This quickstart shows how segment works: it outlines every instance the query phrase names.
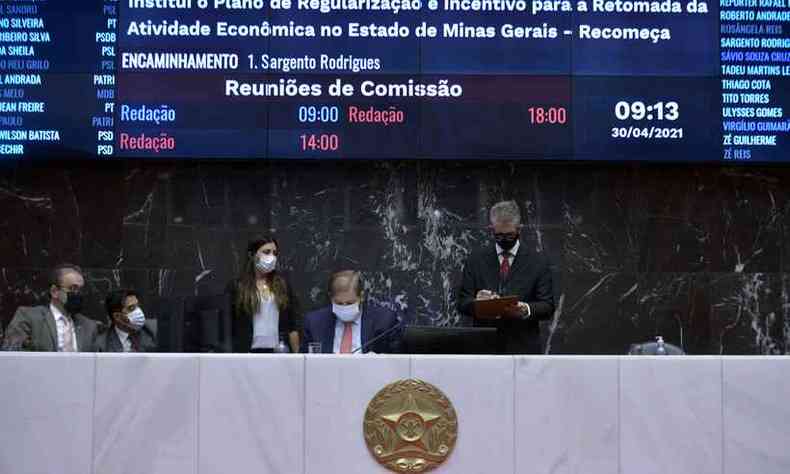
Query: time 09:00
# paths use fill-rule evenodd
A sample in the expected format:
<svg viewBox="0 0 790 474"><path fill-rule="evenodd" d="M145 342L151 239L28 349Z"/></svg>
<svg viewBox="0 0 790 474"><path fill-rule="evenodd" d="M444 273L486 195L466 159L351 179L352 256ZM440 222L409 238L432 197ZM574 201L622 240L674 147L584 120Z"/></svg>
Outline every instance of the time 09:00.
<svg viewBox="0 0 790 474"><path fill-rule="evenodd" d="M339 119L339 108L336 106L298 106L298 121L302 123L313 123L317 122L326 123L336 123Z"/></svg>

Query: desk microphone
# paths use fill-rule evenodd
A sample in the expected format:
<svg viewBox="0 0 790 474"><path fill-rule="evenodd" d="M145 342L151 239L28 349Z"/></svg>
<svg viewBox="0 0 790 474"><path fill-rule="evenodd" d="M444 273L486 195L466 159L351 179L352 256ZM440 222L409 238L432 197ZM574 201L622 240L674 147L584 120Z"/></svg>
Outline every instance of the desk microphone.
<svg viewBox="0 0 790 474"><path fill-rule="evenodd" d="M353 354L365 351L376 342L388 335L393 333L396 329L401 329L404 325L401 319L398 317L398 323L382 333L372 339L363 345L351 352Z"/></svg>

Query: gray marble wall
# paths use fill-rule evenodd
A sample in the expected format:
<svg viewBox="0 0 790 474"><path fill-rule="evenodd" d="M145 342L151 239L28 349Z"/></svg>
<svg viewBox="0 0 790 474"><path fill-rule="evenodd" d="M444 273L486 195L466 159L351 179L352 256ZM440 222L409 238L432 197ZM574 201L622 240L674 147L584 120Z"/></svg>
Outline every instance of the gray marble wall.
<svg viewBox="0 0 790 474"><path fill-rule="evenodd" d="M101 297L108 289L133 286L147 295L185 295L218 293L237 272L247 241L270 230L281 240L284 261L307 309L323 304L327 272L343 266L365 270L370 297L405 310L414 322L442 325L457 324L453 292L468 250L488 242L486 209L498 199L517 199L528 219L522 239L529 250L546 252L554 262L557 309L554 320L545 325L548 353L620 354L631 344L657 334L695 354L790 354L790 307L786 233L790 228L790 168L631 164L492 162L388 162L164 163L149 162L17 164L0 170L0 321L8 323L17 305L39 302L46 296L46 269L61 261L77 262L87 270L89 309L101 318Z"/></svg>

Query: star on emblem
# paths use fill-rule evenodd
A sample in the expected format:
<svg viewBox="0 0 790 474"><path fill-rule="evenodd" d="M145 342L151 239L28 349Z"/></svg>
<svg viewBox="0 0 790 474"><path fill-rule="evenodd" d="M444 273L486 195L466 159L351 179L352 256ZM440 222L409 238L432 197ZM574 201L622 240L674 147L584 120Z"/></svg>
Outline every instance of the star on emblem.
<svg viewBox="0 0 790 474"><path fill-rule="evenodd" d="M440 414L426 409L420 409L412 393L408 393L406 397L401 404L395 411L380 415L381 419L391 427L394 432L398 433L398 442L395 447L396 451L406 446L412 445L426 451L428 450L421 440L423 434L431 428L432 426L441 416Z"/></svg>

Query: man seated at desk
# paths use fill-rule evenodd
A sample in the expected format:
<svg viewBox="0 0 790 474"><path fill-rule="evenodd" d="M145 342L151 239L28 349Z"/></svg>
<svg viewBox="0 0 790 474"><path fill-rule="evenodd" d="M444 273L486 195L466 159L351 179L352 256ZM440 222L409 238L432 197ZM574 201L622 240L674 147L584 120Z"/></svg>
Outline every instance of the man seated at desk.
<svg viewBox="0 0 790 474"><path fill-rule="evenodd" d="M30 307L19 307L7 329L3 346L5 350L25 350L51 352L95 352L97 348L98 325L95 321L81 314L82 308L82 293L85 283L81 268L71 264L60 264L51 271L49 281L50 304Z"/></svg>
<svg viewBox="0 0 790 474"><path fill-rule="evenodd" d="M99 350L103 352L155 352L157 348L156 333L152 324L146 320L145 315L140 306L140 302L137 293L131 290L118 290L109 294L104 302L110 322L110 327L100 335L98 341Z"/></svg>
<svg viewBox="0 0 790 474"><path fill-rule="evenodd" d="M306 352L311 343L320 343L320 352L342 354L360 352L391 353L398 352L400 344L400 332L396 327L399 323L397 315L392 311L365 301L359 272L350 270L336 272L329 278L328 291L332 305L307 314L304 319L304 333L302 351Z"/></svg>

